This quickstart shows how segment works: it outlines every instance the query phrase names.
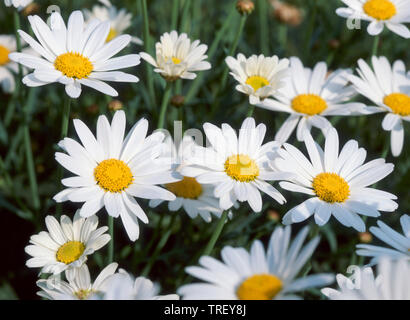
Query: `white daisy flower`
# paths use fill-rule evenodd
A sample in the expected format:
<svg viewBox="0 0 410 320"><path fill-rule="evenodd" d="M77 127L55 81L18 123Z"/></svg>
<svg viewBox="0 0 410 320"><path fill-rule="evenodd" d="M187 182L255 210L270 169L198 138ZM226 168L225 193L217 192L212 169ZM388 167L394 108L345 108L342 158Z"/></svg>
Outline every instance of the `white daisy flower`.
<svg viewBox="0 0 410 320"><path fill-rule="evenodd" d="M160 42L156 42L156 59L155 59L147 53L143 52L140 53L140 57L155 67L154 71L158 73L168 81L173 81L179 78L186 79L192 79L196 78L195 71L207 70L211 68L211 64L204 60L208 57L204 55L207 50L207 45L203 44L198 40L191 42L186 33L179 34L175 31L163 34L160 38Z"/></svg>
<svg viewBox="0 0 410 320"><path fill-rule="evenodd" d="M350 74L349 79L360 94L366 97L378 106L372 108L377 111L387 113L382 123L383 130L391 131L391 151L394 156L399 156L402 150L404 141L404 136L403 121L410 121L410 72L406 72L406 68L402 60L396 60L392 67L386 57L378 57L372 56L373 71L370 67L364 60L360 59L358 63L359 68L357 70L359 77Z"/></svg>
<svg viewBox="0 0 410 320"><path fill-rule="evenodd" d="M383 31L384 25L393 32L406 39L410 38L410 31L404 24L410 22L410 3L406 0L341 0L349 7L339 8L336 10L336 14L344 18L357 19L371 22L370 23L367 28L368 33L373 36L379 35Z"/></svg>
<svg viewBox="0 0 410 320"><path fill-rule="evenodd" d="M28 16L29 21L38 42L24 31L19 30L20 35L42 58L23 53L13 53L9 55L10 59L35 70L23 78L23 83L30 87L41 86L56 82L64 84L66 92L71 98L78 98L82 92L81 85L88 86L110 96L118 96L117 91L103 81L130 82L139 82L138 77L117 70L138 65L140 61L139 55L133 54L112 58L116 54L124 48L131 40L130 35L122 35L107 43L105 42L110 29L110 23L94 20L85 27L82 11L74 11L69 18L67 28L59 12L55 12L50 16L50 27L38 16Z"/></svg>
<svg viewBox="0 0 410 320"><path fill-rule="evenodd" d="M295 173L294 177L287 182L279 182L282 188L290 191L308 194L311 198L287 212L283 219L284 224L298 223L305 220L314 214L315 222L320 226L326 224L332 214L342 225L352 227L361 232L365 231L365 224L358 214L374 217L380 217L379 211L393 212L398 206L393 200L398 198L390 193L369 187L391 173L394 168L393 164L385 163L385 159L380 158L364 164L366 156L366 150L358 147L357 141L353 140L348 141L339 153L339 139L336 129L331 128L326 138L324 151L313 140L310 134L306 133L305 142L310 160L306 158L304 154L292 145L285 143L284 148L278 151L279 157L273 160L273 165L281 170Z"/></svg>
<svg viewBox="0 0 410 320"><path fill-rule="evenodd" d="M42 297L49 300L84 300L93 299L95 294L102 294L106 291L107 283L118 267L118 263L112 263L104 268L92 284L89 270L86 264L84 264L78 268L70 269L65 272L66 276L68 282L56 277L51 277L48 279L37 280L37 284L42 290L36 293Z"/></svg>
<svg viewBox="0 0 410 320"><path fill-rule="evenodd" d="M383 257L378 265L378 274L376 278L370 267L359 268L357 265L357 270L351 279L339 274L336 277L339 289L326 288L322 289L322 293L332 300L410 300L410 265L409 260L405 259L397 260L391 260Z"/></svg>
<svg viewBox="0 0 410 320"><path fill-rule="evenodd" d="M101 297L102 300L179 300L179 296L175 294L165 295L158 295L160 290L159 286L148 279L144 277L139 277L135 279L128 273L124 270L120 268L119 272L113 275L108 282L106 291L104 293Z"/></svg>
<svg viewBox="0 0 410 320"><path fill-rule="evenodd" d="M109 2L108 3L101 1L105 6L94 5L91 11L86 9L84 11L85 18L87 23L92 20L97 19L101 21L110 21L110 30L106 39L106 42L113 40L116 37L122 34L127 29L131 26L132 14L127 12L126 9L123 8L119 10ZM137 37L132 37L132 42L140 45L143 44L142 40Z"/></svg>
<svg viewBox="0 0 410 320"><path fill-rule="evenodd" d="M253 55L247 59L243 54L238 54L236 59L230 56L225 59L226 62L231 71L230 73L239 84L235 89L249 96L249 100L250 104L255 104L259 103L266 98L274 94L278 88L282 87L286 84L282 80L288 73L289 59L280 59L276 56L266 57L263 55Z"/></svg>
<svg viewBox="0 0 410 320"><path fill-rule="evenodd" d="M410 259L410 215L403 215L400 219L401 226L403 231L403 235L388 226L380 220L377 221L378 227L371 227L370 232L387 244L395 249L386 248L381 246L362 244L357 245L358 250L355 252L359 255L372 257L370 265L376 264L382 256L388 256L392 259L396 259L405 258Z"/></svg>
<svg viewBox="0 0 410 320"><path fill-rule="evenodd" d="M195 266L187 267L186 272L192 276L206 282L185 285L179 288L177 292L186 300L261 300L284 299L301 299L294 293L314 287L321 287L334 282L334 274L317 274L296 278L315 250L320 240L318 236L302 247L309 230L308 226L303 228L291 243L290 241L291 227L283 228L278 226L272 234L266 254L263 245L259 240L253 242L250 252L242 248L233 248L229 246L224 247L221 252L222 262L208 256L201 257L199 261L200 267Z"/></svg>
<svg viewBox="0 0 410 320"><path fill-rule="evenodd" d="M25 264L31 268L42 268L40 273L49 273L58 274L68 269L80 267L87 259L87 256L92 254L107 244L110 240L111 236L105 233L109 228L105 226L97 229L98 223L98 219L96 215L88 218L81 218L79 210L75 213L73 221L67 216L63 215L60 219L60 223L52 216L47 216L45 220L48 232L43 231L38 234L31 236L30 241L31 244L25 247L25 252L32 256Z"/></svg>
<svg viewBox="0 0 410 320"><path fill-rule="evenodd" d="M121 216L123 224L130 239L134 242L139 236L138 217L143 223L148 223L148 218L134 197L146 199L161 199L169 201L175 200L175 194L156 185L176 182L180 180L180 175L172 171L172 164L162 159L161 154L162 143L165 137L162 132L157 132L147 137L148 123L147 119L142 119L135 124L125 139L126 116L123 110L115 112L111 125L105 116L98 117L96 138L82 121L75 119L74 124L75 129L83 145L70 138L66 138L59 144L68 154L59 152L55 154L56 159L62 166L76 175L62 180L62 184L68 187L53 197L56 202L70 201L77 202L85 202L80 211L81 216L86 217L92 216L104 206L110 216L115 217Z"/></svg>
<svg viewBox="0 0 410 320"><path fill-rule="evenodd" d="M256 106L269 110L289 113L290 115L276 134L275 141L286 142L294 130L297 125L297 140L303 141L305 130L311 130L311 126L321 129L325 135L327 130L332 127L331 123L325 118L327 116L360 114L366 111L364 104L353 102L347 102L356 94L355 90L351 86L347 86L348 80L346 76L350 74L352 70L346 69L339 69L327 76L327 66L325 62L321 62L317 63L313 70L304 67L299 58L295 57L290 57L290 77L284 78L285 86L279 89L274 95L274 99L266 99Z"/></svg>
<svg viewBox="0 0 410 320"><path fill-rule="evenodd" d="M219 198L219 206L224 210L231 208L237 200L241 202L248 202L253 211L260 212L262 208L262 199L260 191L264 192L281 204L286 202L285 198L271 185L265 181L288 179L290 175L286 173L273 171L269 164L269 157L281 146L275 141L270 142L262 145L266 131L266 127L263 123L255 127L255 119L247 118L243 123L238 136L233 128L224 122L221 129L210 123L205 123L203 127L211 146L207 147L196 146L193 150L193 154L188 160L190 164L181 168L181 174L195 178L200 184L215 184L214 196Z"/></svg>
<svg viewBox="0 0 410 320"><path fill-rule="evenodd" d="M189 177L182 177L184 178L180 181L164 185L166 186L164 187L176 195L176 200L168 202L168 209L171 211L178 211L182 207L189 216L193 219L199 215L205 222L211 222L212 218L212 214L219 218L221 217L223 211L219 206L219 201L213 194L214 190L214 186L207 184L200 184L195 178ZM186 165L186 160L189 156L192 147L196 145L192 138L189 136L185 136L178 146L174 144L171 137L168 137L165 142L166 147L163 153L163 157L169 157L175 164L177 170L185 165ZM152 199L149 203L150 207L154 208L161 204L164 201L160 199Z"/></svg>
<svg viewBox="0 0 410 320"><path fill-rule="evenodd" d="M28 5L34 1L32 0L4 0L5 5L8 7L12 6L20 10L27 6Z"/></svg>

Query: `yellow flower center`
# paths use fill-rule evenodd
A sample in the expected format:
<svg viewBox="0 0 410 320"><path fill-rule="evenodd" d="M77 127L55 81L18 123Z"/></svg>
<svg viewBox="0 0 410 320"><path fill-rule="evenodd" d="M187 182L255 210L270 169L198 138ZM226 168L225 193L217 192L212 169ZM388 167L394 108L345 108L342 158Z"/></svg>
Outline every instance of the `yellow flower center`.
<svg viewBox="0 0 410 320"><path fill-rule="evenodd" d="M56 257L57 261L67 264L69 264L79 259L80 257L83 253L85 249L85 245L81 242L77 241L69 241L63 245L59 248L56 254Z"/></svg>
<svg viewBox="0 0 410 320"><path fill-rule="evenodd" d="M60 71L66 76L70 78L74 78L79 79L86 78L90 75L93 70L93 66L88 58L79 53L68 52L60 55L56 58L54 63L55 69Z"/></svg>
<svg viewBox="0 0 410 320"><path fill-rule="evenodd" d="M196 179L191 177L184 177L183 180L179 181L180 182L170 183L165 185L167 189L173 193L178 197L180 197L190 199L197 199L202 193L202 187L200 183L198 183Z"/></svg>
<svg viewBox="0 0 410 320"><path fill-rule="evenodd" d="M319 114L325 110L326 108L327 110L327 104L325 100L319 96L314 94L302 94L297 96L292 100L291 107L297 112L305 114L312 116L313 115Z"/></svg>
<svg viewBox="0 0 410 320"><path fill-rule="evenodd" d="M410 96L406 94L400 93L393 93L384 97L383 103L392 109L393 113L403 116L409 116L410 114Z"/></svg>
<svg viewBox="0 0 410 320"><path fill-rule="evenodd" d="M259 168L255 161L250 158L248 155L239 154L228 157L224 165L225 171L232 179L243 182L249 182L255 180L259 174Z"/></svg>
<svg viewBox="0 0 410 320"><path fill-rule="evenodd" d="M363 9L366 14L378 20L387 20L393 17L397 12L395 5L390 1L388 0L369 0L363 5Z"/></svg>
<svg viewBox="0 0 410 320"><path fill-rule="evenodd" d="M256 91L261 88L265 86L269 85L269 81L265 78L260 76L252 76L247 78L246 83L247 84L249 85Z"/></svg>
<svg viewBox="0 0 410 320"><path fill-rule="evenodd" d="M333 203L337 202L341 203L348 199L350 193L350 189L348 183L341 177L335 173L319 173L314 179L312 185L315 193L321 200L329 203Z"/></svg>
<svg viewBox="0 0 410 320"><path fill-rule="evenodd" d="M99 186L105 190L114 193L121 192L130 186L133 181L133 177L132 173L130 169L126 163L120 160L114 159L109 159L101 162L99 164L94 170L94 176Z"/></svg>
<svg viewBox="0 0 410 320"><path fill-rule="evenodd" d="M176 57L172 57L170 60L175 64L180 64L182 60Z"/></svg>
<svg viewBox="0 0 410 320"><path fill-rule="evenodd" d="M10 52L9 49L4 46L0 45L0 65L4 65L8 63L10 60L9 61L9 56Z"/></svg>
<svg viewBox="0 0 410 320"><path fill-rule="evenodd" d="M282 281L274 275L266 274L262 274L258 275L254 275L250 277L243 281L239 287L236 292L237 296L240 300L271 300L281 291L282 287Z"/></svg>
<svg viewBox="0 0 410 320"><path fill-rule="evenodd" d="M111 28L110 27L109 33L106 39L106 42L108 42L114 39L118 34L118 33L115 29Z"/></svg>
<svg viewBox="0 0 410 320"><path fill-rule="evenodd" d="M92 290L80 289L79 291L75 292L75 296L76 295L78 299L83 300L87 299L92 292L93 294L93 291Z"/></svg>

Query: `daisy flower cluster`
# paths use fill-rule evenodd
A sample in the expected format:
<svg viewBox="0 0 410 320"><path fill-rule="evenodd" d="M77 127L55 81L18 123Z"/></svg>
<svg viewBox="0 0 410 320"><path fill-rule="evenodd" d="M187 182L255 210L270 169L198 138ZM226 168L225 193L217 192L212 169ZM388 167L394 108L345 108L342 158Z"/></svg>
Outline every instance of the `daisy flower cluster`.
<svg viewBox="0 0 410 320"><path fill-rule="evenodd" d="M107 0L69 12L52 11L46 21L40 15L28 14L20 24L21 10L32 1L4 0L16 18L15 35L0 35L0 85L9 98L5 124L0 120L0 142L7 141L14 122L23 121L10 144L10 156L1 157L0 167L8 193L16 204L1 199L1 207L16 211L19 217L36 222L37 232L28 239L26 267L38 270L38 296L48 300L296 300L309 297L333 299L410 299L410 215L395 212L407 199L384 183L395 175L408 177L408 163L405 140L406 122L410 121L410 74L404 61L377 54L379 36L385 27L403 40L409 39L410 3L403 0L341 0L347 7L336 9L337 16L368 21L367 33L377 38L372 52L335 67L333 56L313 61L285 49L287 29L282 25L280 42L284 47L273 55L261 44L262 53L238 48L246 22L254 8L254 2L241 0L236 3L239 24L232 37L228 36L231 16L213 37L212 44L197 38L204 33L189 23L190 3L182 11L178 1L172 4L172 26L157 37L150 28L147 3L143 0L137 8L115 6ZM22 139L33 206L19 199L20 190L10 182L14 171L6 169L11 162L21 167L16 151ZM329 263L323 263L322 241L327 241L334 255L339 241L349 242L349 249L341 251L343 261L355 261L354 274L349 277ZM390 144L384 144L382 152L373 146L384 137L383 130L371 129L382 137L366 145L366 138L344 127L355 123L358 132L381 113L385 113L379 127L390 132ZM30 130L41 131L52 144L56 174L50 174L37 158L44 144ZM359 244L351 238L368 230L368 236L378 239ZM48 185L38 188L36 180L47 176ZM143 35L143 40L132 34L137 26ZM141 60L147 69L137 77ZM173 281L167 281L164 269L173 274ZM162 296L159 282L171 293ZM394 218L400 221L401 230L394 229ZM199 16L202 6L198 5L191 10ZM241 99L234 110L228 102ZM265 212L270 212L269 221L260 220ZM45 111L42 105L54 104L54 109ZM61 131L59 139L50 128ZM174 124L174 137L170 133L172 120ZM227 51L224 42L232 41Z"/></svg>

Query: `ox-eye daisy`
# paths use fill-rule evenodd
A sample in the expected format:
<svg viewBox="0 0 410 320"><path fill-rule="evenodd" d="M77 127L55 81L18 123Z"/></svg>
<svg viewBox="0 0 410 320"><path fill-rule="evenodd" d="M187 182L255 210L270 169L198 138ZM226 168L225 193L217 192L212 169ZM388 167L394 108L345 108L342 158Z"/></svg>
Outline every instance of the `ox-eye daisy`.
<svg viewBox="0 0 410 320"><path fill-rule="evenodd" d="M299 58L293 56L290 60L290 77L284 78L285 86L279 89L274 96L274 100L269 98L264 100L256 106L269 110L289 113L290 115L275 136L275 140L282 142L287 141L289 137L297 126L297 139L302 142L305 130L310 130L312 126L319 128L326 134L327 130L332 127L326 116L359 114L365 112L365 107L362 103L348 102L355 94L355 90L351 86L347 86L348 80L346 76L352 72L348 69L339 69L327 76L327 66L325 62L319 62L312 70L303 66Z"/></svg>
<svg viewBox="0 0 410 320"><path fill-rule="evenodd" d="M86 264L84 264L80 267L67 270L65 274L68 282L56 277L51 277L48 279L37 280L37 284L41 291L37 292L38 295L49 300L84 300L93 299L95 294L102 294L106 291L107 283L118 267L118 263L112 263L104 268L92 284L91 282L89 270Z"/></svg>
<svg viewBox="0 0 410 320"><path fill-rule="evenodd" d="M172 192L176 195L176 200L168 202L168 209L171 211L177 211L182 207L191 218L196 218L199 214L202 219L209 223L212 219L212 214L220 218L223 210L219 206L219 201L214 195L214 186L212 185L199 183L195 178L189 177L183 177L183 180L165 185L165 188ZM175 164L177 171L186 164L185 158L189 157L189 153L196 144L190 136L185 136L178 146L172 142L172 138L168 137L165 142L166 147L163 153L164 157L169 157ZM156 207L164 201L160 199L152 199L149 204L152 207Z"/></svg>
<svg viewBox="0 0 410 320"><path fill-rule="evenodd" d="M127 29L131 26L132 14L127 12L126 9L122 8L119 10L109 2L101 1L105 6L94 5L91 11L86 9L84 11L85 18L87 23L93 19L97 19L101 21L110 21L110 30L106 39L107 42L112 40L116 37L122 34ZM136 37L132 37L132 42L139 44L143 43L140 39Z"/></svg>
<svg viewBox="0 0 410 320"><path fill-rule="evenodd" d="M399 156L402 150L404 141L404 134L403 121L410 121L410 72L406 72L406 68L402 60L396 60L392 67L386 57L378 57L372 56L373 71L365 61L361 59L357 62L359 67L357 70L359 77L350 74L349 79L353 84L357 91L377 105L376 111L387 113L382 123L383 130L391 131L391 151L394 156Z"/></svg>
<svg viewBox="0 0 410 320"><path fill-rule="evenodd" d="M376 278L370 267L360 268L358 265L350 279L339 273L336 277L339 289L326 288L322 289L322 293L330 299L335 300L410 300L410 263L408 259L392 260L385 257L380 260L378 267L378 274Z"/></svg>
<svg viewBox="0 0 410 320"><path fill-rule="evenodd" d="M8 7L12 6L20 10L29 5L34 0L4 0L5 5Z"/></svg>
<svg viewBox="0 0 410 320"><path fill-rule="evenodd" d="M186 79L192 79L196 78L195 71L207 70L211 68L211 63L204 61L207 57L205 53L207 49L207 45L201 44L199 40L191 41L184 32L179 35L175 30L170 33L164 33L160 38L160 42L156 42L156 59L155 59L145 52L140 53L140 57L155 67L154 71L161 74L167 81L173 81L179 78Z"/></svg>
<svg viewBox="0 0 410 320"><path fill-rule="evenodd" d="M73 222L68 216L63 215L60 219L60 223L52 216L47 216L45 220L48 232L43 231L30 237L30 245L26 246L25 251L32 256L26 263L27 267L36 268L41 267L41 273L49 273L58 274L67 269L79 267L87 260L87 256L92 254L110 241L111 237L105 233L109 228L105 226L97 229L99 219L95 216L88 218L82 218L78 210L74 216Z"/></svg>
<svg viewBox="0 0 410 320"><path fill-rule="evenodd" d="M99 116L97 124L97 140L84 123L78 119L74 120L74 126L83 146L71 138L66 138L59 144L68 154L56 152L56 159L62 166L76 175L62 180L63 185L68 187L53 197L58 203L69 200L75 202L85 202L80 211L81 215L85 217L93 215L104 206L110 216L115 217L121 216L123 224L130 239L134 241L138 238L139 234L138 218L148 224L148 219L143 210L134 198L175 200L175 195L168 191L155 185L175 182L180 180L179 176L171 170L171 164L166 161L162 161L161 154L162 143L165 137L163 133L157 132L147 137L148 123L147 119L142 119L135 124L126 138L124 139L126 120L124 111L120 110L115 113L111 125L105 116Z"/></svg>
<svg viewBox="0 0 410 320"><path fill-rule="evenodd" d="M383 31L384 25L393 32L406 39L410 38L410 31L404 24L410 22L410 2L407 0L341 0L349 7L345 8L337 8L336 13L340 16L345 18L365 20L370 22L367 28L368 33L373 36L378 35Z"/></svg>
<svg viewBox="0 0 410 320"><path fill-rule="evenodd" d="M396 259L405 258L410 259L410 215L403 215L400 219L403 235L391 228L381 221L377 221L378 227L371 227L370 232L374 234L378 238L387 244L394 248L394 249L365 244L356 245L359 250L356 251L358 255L373 257L371 258L370 265L376 264L382 256L388 256L392 259Z"/></svg>
<svg viewBox="0 0 410 320"><path fill-rule="evenodd" d="M339 222L348 227L352 227L361 232L365 232L365 224L358 214L375 217L381 216L379 211L394 211L398 205L392 200L398 198L391 193L368 187L385 177L393 171L394 165L386 163L382 158L371 161L365 164L366 150L358 147L357 141L353 140L348 141L339 153L339 139L336 129L331 128L326 138L324 151L313 140L310 134L306 131L305 144L309 155L310 161L297 148L285 142L284 147L277 152L279 156L272 162L277 169L295 173L294 177L287 182L281 182L280 186L286 190L308 194L311 198L287 212L283 219L284 225L304 221L314 214L315 222L321 226L327 223L332 214Z"/></svg>
<svg viewBox="0 0 410 320"><path fill-rule="evenodd" d="M276 56L268 57L261 55L257 56L253 55L247 59L243 54L238 54L236 58L228 56L225 60L231 71L230 73L239 84L236 87L237 90L249 96L249 102L252 104L256 104L275 93L277 89L285 85L282 79L287 75L289 62L288 59L280 59Z"/></svg>
<svg viewBox="0 0 410 320"><path fill-rule="evenodd" d="M121 35L108 43L104 42L110 30L110 23L93 20L85 28L83 14L79 11L74 11L69 18L67 28L59 12L55 12L50 16L50 27L38 16L29 16L28 18L33 31L38 41L20 29L19 34L42 58L23 53L10 53L10 59L35 70L23 78L23 83L31 87L41 86L56 82L62 83L65 87L66 93L73 98L78 98L82 92L81 85L85 85L111 96L118 96L117 91L103 81L130 82L137 82L138 78L134 76L117 70L134 66L140 64L140 58L137 54L133 54L112 58L131 41L130 35Z"/></svg>
<svg viewBox="0 0 410 320"><path fill-rule="evenodd" d="M281 204L286 202L285 198L271 184L265 182L290 178L290 174L273 171L269 165L269 159L280 146L275 140L262 145L266 131L266 126L262 123L256 127L254 118L247 118L243 123L238 136L233 128L224 122L221 129L210 123L205 123L203 127L207 138L212 146L206 148L197 146L193 149L193 155L187 160L191 163L181 169L182 175L194 177L200 183L216 185L214 194L219 200L221 209L227 210L232 207L236 200L242 202L247 201L254 212L259 212L262 208L262 198L259 190L267 194Z"/></svg>
<svg viewBox="0 0 410 320"><path fill-rule="evenodd" d="M310 258L319 243L319 237L316 237L303 247L302 246L308 234L309 227L303 228L291 243L290 241L291 230L289 226L284 228L277 227L271 237L266 254L262 243L258 239L254 242L249 252L243 248L224 247L221 252L222 262L208 256L201 257L199 261L200 267L192 266L186 268L186 272L192 276L206 282L185 285L179 288L177 292L187 300L221 300L261 300L284 299L301 299L294 293L314 287L320 287L334 282L334 275L328 274L320 274L304 276L298 279L296 278L305 264Z"/></svg>
<svg viewBox="0 0 410 320"><path fill-rule="evenodd" d="M101 299L106 300L179 300L179 296L175 294L163 295L158 295L160 289L159 285L144 277L137 277L136 279L124 270L120 269L118 273L114 274L109 280L104 294L100 296Z"/></svg>

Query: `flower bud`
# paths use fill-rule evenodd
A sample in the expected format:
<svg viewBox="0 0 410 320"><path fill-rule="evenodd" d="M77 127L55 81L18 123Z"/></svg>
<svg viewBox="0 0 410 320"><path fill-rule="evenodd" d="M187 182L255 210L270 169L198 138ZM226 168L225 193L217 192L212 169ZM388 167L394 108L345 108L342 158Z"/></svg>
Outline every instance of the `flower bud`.
<svg viewBox="0 0 410 320"><path fill-rule="evenodd" d="M249 0L238 0L236 6L236 7L238 11L241 15L247 15L251 14L254 9L255 5L254 5L253 1Z"/></svg>
<svg viewBox="0 0 410 320"><path fill-rule="evenodd" d="M372 242L373 238L372 234L368 232L361 232L358 234L359 240L362 243L368 243Z"/></svg>
<svg viewBox="0 0 410 320"><path fill-rule="evenodd" d="M301 10L297 7L293 5L286 3L281 2L278 0L272 0L271 3L274 9L274 15L277 20L285 24L287 24L293 26L297 26L301 24L302 20L302 15Z"/></svg>
<svg viewBox="0 0 410 320"><path fill-rule="evenodd" d="M109 103L108 108L110 111L114 111L121 110L123 107L123 103L120 101L116 99L113 100Z"/></svg>
<svg viewBox="0 0 410 320"><path fill-rule="evenodd" d="M174 95L171 99L170 104L177 108L178 108L184 105L185 99L185 97L181 95Z"/></svg>

